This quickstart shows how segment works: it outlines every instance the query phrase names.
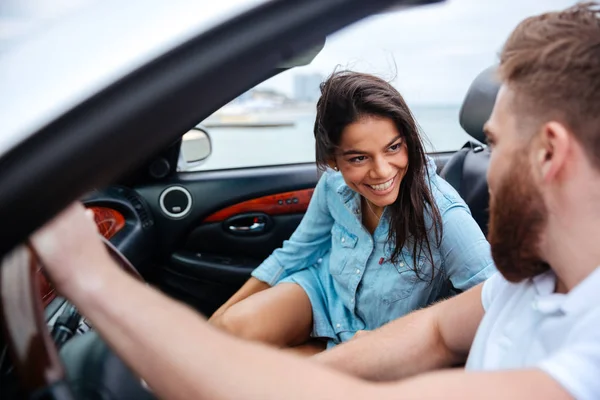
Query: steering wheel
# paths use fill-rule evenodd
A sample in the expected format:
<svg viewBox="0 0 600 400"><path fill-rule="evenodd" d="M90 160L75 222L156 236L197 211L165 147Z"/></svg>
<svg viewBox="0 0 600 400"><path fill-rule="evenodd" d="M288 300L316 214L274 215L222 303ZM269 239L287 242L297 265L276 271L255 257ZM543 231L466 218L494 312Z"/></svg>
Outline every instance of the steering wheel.
<svg viewBox="0 0 600 400"><path fill-rule="evenodd" d="M61 400L71 400L81 398L107 399L124 398L155 398L150 393L94 331L89 331L82 335L77 335L67 342L59 353L52 339L44 317L44 309L39 288L39 280L36 274L42 265L33 247L26 244L15 249L4 258L0 272L0 294L1 298L0 311L4 326L6 341L15 369L23 390L29 398L45 398ZM102 238L111 257L125 270L138 279L144 280L132 264L110 242Z"/></svg>

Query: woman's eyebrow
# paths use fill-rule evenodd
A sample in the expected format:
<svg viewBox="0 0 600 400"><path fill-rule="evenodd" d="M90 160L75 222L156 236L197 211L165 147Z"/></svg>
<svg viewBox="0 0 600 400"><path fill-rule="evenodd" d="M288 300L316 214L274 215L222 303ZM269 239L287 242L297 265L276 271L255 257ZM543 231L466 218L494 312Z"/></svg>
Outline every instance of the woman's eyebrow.
<svg viewBox="0 0 600 400"><path fill-rule="evenodd" d="M392 146L395 142L402 138L402 134L398 134L396 137L385 146L383 147L386 148Z"/></svg>
<svg viewBox="0 0 600 400"><path fill-rule="evenodd" d="M349 149L340 154L343 156L354 155L365 155L369 153L361 150L353 149ZM384 146L384 148L387 148L391 146L397 141L402 138L401 134L397 135L394 139Z"/></svg>
<svg viewBox="0 0 600 400"><path fill-rule="evenodd" d="M352 149L345 151L342 154L342 156L355 155L364 155L368 153L363 151Z"/></svg>

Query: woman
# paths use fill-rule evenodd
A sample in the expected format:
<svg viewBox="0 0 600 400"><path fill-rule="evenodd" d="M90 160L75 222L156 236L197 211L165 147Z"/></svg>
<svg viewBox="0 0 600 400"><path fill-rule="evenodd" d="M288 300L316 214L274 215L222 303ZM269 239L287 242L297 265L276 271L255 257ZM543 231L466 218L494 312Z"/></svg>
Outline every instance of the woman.
<svg viewBox="0 0 600 400"><path fill-rule="evenodd" d="M424 307L447 293L450 282L455 289L465 290L483 281L495 271L488 244L465 204L453 188L436 175L435 165L425 154L416 123L401 95L386 81L371 75L346 71L333 74L321 87L314 130L317 164L326 170L317 185L305 216L292 236L254 271L249 281L210 318L211 323L240 337L267 342L280 347L292 347L305 343L310 337L327 339L328 347L350 339L358 332L374 329L413 310Z"/></svg>

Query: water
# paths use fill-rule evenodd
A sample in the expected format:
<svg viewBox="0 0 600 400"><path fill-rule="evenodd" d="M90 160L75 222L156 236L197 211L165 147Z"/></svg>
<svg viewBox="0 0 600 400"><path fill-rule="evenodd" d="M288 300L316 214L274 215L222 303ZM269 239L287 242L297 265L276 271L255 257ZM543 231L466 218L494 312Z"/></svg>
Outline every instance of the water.
<svg viewBox="0 0 600 400"><path fill-rule="evenodd" d="M212 127L208 129L212 145L212 153L200 166L196 166L193 170L213 170L315 162L313 127L315 115L312 108L264 111L258 116L263 120L293 120L296 124L291 127L258 127L230 128ZM433 152L453 151L458 149L470 138L459 125L458 118L460 105L450 106L419 106L411 108L424 134L426 151Z"/></svg>

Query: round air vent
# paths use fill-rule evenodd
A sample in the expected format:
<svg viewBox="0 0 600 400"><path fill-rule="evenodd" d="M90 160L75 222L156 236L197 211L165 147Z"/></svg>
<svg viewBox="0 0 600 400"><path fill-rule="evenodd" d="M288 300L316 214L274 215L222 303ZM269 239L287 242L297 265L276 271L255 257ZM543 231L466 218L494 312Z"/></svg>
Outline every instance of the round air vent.
<svg viewBox="0 0 600 400"><path fill-rule="evenodd" d="M192 198L190 192L186 189L180 186L171 186L162 192L159 199L159 204L163 213L172 218L181 218L188 214L192 206Z"/></svg>

